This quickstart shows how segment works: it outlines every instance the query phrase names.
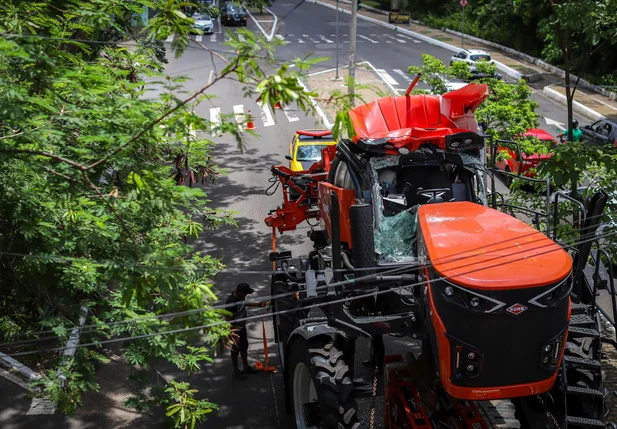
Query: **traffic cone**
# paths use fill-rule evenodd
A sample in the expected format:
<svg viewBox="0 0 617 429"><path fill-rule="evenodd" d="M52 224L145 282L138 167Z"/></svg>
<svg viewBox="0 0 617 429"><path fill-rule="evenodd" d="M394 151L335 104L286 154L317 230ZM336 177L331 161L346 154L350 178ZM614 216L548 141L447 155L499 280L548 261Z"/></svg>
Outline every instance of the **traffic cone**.
<svg viewBox="0 0 617 429"><path fill-rule="evenodd" d="M248 114L247 129L251 130L256 129L255 125L254 125L252 117L251 112L252 111L248 110Z"/></svg>
<svg viewBox="0 0 617 429"><path fill-rule="evenodd" d="M274 105L274 108L277 109L282 109L280 102L276 102Z"/></svg>

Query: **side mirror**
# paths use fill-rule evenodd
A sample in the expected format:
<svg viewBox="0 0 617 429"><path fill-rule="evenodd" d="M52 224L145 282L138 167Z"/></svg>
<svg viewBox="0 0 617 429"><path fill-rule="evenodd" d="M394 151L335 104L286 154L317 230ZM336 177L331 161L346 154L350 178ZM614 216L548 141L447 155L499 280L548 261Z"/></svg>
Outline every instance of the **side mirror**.
<svg viewBox="0 0 617 429"><path fill-rule="evenodd" d="M286 155L285 156L286 159L291 161L292 159L291 155L288 154Z"/></svg>
<svg viewBox="0 0 617 429"><path fill-rule="evenodd" d="M587 125L582 128L589 130L593 129L592 128L591 125Z"/></svg>

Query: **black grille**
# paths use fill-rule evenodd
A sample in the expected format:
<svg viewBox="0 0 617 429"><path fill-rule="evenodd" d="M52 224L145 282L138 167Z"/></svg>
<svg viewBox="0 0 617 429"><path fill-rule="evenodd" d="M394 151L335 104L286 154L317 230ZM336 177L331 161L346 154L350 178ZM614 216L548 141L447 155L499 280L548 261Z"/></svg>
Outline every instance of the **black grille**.
<svg viewBox="0 0 617 429"><path fill-rule="evenodd" d="M564 297L553 305L542 308L529 304L529 300L556 286L550 285L546 287L491 291L467 290L479 293L506 304L492 313L474 312L470 307L465 308L447 300L442 294L448 283L443 280L432 280L430 285L437 313L445 326L450 341L452 377L453 384L465 387L493 387L538 382L546 379L555 373L556 367L549 365L542 365L542 351L548 342L556 338L563 344L563 334L568 325L568 297ZM455 353L457 344L465 354L471 349L479 353L480 368L476 368L474 374L457 374ZM515 303L527 307L524 311L513 314L506 309L516 308ZM431 272L431 277L436 278L435 272ZM491 308L492 303L486 307Z"/></svg>

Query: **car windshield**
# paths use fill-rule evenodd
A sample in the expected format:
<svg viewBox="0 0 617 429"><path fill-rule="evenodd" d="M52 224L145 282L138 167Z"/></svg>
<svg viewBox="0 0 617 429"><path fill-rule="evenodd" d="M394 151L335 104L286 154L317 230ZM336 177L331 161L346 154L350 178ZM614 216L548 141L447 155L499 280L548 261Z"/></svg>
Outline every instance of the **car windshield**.
<svg viewBox="0 0 617 429"><path fill-rule="evenodd" d="M192 17L197 21L200 20L204 21L208 21L211 20L210 16L206 15L197 15Z"/></svg>
<svg viewBox="0 0 617 429"><path fill-rule="evenodd" d="M296 160L301 162L306 161L317 161L321 159L321 150L327 147L327 145L303 145L298 147L296 155Z"/></svg>
<svg viewBox="0 0 617 429"><path fill-rule="evenodd" d="M491 59L490 55L471 55L471 60L474 61L491 61Z"/></svg>
<svg viewBox="0 0 617 429"><path fill-rule="evenodd" d="M233 4L228 3L226 9L230 12L242 12L243 10L243 8L241 7L239 7Z"/></svg>

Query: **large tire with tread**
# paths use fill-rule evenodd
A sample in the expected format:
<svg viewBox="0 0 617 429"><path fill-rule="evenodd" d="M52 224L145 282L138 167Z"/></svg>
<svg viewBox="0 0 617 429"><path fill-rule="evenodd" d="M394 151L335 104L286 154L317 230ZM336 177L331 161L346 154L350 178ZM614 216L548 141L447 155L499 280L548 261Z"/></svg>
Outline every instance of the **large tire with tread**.
<svg viewBox="0 0 617 429"><path fill-rule="evenodd" d="M301 429L307 428L305 424L297 424L299 418L303 422L303 415L297 416L298 409L302 409L296 393L298 388L303 391L302 386L306 389L310 389L310 384L305 386L302 382L296 384L304 371L308 369L317 399L321 423L315 426L320 429L359 429L357 404L352 395L353 388L352 375L347 364L343 353L333 343L331 338L327 336L321 336L307 340L299 338L292 343L290 351L288 377L288 384L292 397L291 401L293 417L292 421Z"/></svg>
<svg viewBox="0 0 617 429"><path fill-rule="evenodd" d="M278 297L273 300L274 324L276 330L277 328L279 342L286 343L292 331L299 326L299 321L307 317L307 311L301 309L302 305L300 301L296 298L295 293L299 291L298 284L286 279L282 280L276 280L274 284L274 295ZM286 312L279 314L282 311Z"/></svg>

